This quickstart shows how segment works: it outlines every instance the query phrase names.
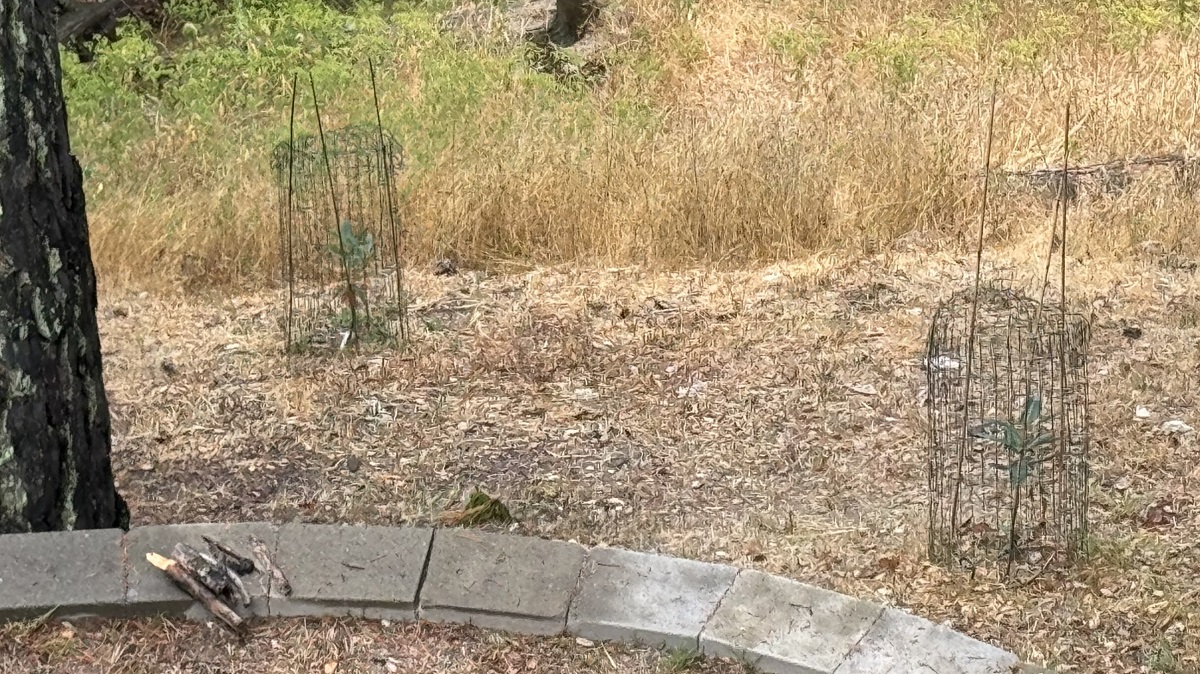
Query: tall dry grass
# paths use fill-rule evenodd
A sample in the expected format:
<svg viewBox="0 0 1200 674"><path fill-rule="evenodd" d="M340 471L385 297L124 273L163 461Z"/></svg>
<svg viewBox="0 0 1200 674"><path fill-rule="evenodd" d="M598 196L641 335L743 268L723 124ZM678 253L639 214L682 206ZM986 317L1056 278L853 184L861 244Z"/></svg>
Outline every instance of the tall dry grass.
<svg viewBox="0 0 1200 674"><path fill-rule="evenodd" d="M464 48L432 30L433 14L422 8L405 9L400 21L422 26L398 37L383 30L376 39L391 40L380 83L385 120L414 152L401 186L407 249L415 265L445 255L473 264L512 261L531 264L567 261L742 264L833 250L855 255L886 249L896 238L913 233L937 245L963 245L975 223L988 93L999 89L993 158L998 166L1021 168L1061 164L1062 113L1068 99L1076 108L1071 160L1077 162L1194 149L1200 74L1190 16L1175 17L1168 3L1046 6L1042 3L927 0L754 2L615 0L607 11L606 79L592 88L529 74L518 49L495 40ZM266 280L276 268L277 222L268 143L287 136L286 78L278 78L279 96L212 114L203 123L162 110L147 111L148 125L118 150L91 151L100 123L75 115L77 149L107 177L88 182L93 254L108 283L206 284ZM1087 198L1076 211L1074 255L1119 256L1149 238L1191 253L1200 250L1195 200L1164 176L1150 176L1118 198ZM993 198L989 239L995 245L1043 251L1049 214L1044 202L1023 191ZM365 79L325 90L328 125L364 117L371 99Z"/></svg>

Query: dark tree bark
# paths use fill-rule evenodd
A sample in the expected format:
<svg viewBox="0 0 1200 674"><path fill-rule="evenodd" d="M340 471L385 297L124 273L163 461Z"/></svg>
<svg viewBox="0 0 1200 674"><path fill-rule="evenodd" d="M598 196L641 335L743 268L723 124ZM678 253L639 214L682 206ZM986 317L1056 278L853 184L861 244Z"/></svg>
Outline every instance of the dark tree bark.
<svg viewBox="0 0 1200 674"><path fill-rule="evenodd" d="M83 63L94 60L94 49L97 38L103 38L113 43L119 38L117 30L120 21L127 17L132 17L156 30L165 28L167 18L163 6L163 0L57 0L58 9L57 34L60 44L74 52Z"/></svg>
<svg viewBox="0 0 1200 674"><path fill-rule="evenodd" d="M118 20L132 13L132 9L128 3L123 0L101 0L94 2L61 2L60 16L57 25L57 37L60 43L70 44L89 39L98 34L104 34L115 38L115 30Z"/></svg>
<svg viewBox="0 0 1200 674"><path fill-rule="evenodd" d="M595 0L556 0L555 11L548 29L548 36L551 43L560 47L568 47L573 45L582 38L585 26L593 17L598 9Z"/></svg>
<svg viewBox="0 0 1200 674"><path fill-rule="evenodd" d="M103 381L96 312L96 280L90 253L81 170L70 149L63 96L53 0L0 0L0 533L101 528L128 525L128 511L115 489L110 460L110 421Z"/></svg>

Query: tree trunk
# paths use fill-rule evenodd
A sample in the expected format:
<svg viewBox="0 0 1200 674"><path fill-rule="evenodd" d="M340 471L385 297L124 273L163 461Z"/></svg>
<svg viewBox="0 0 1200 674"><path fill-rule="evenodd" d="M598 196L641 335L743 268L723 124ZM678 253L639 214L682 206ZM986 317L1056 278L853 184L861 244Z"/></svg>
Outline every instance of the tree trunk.
<svg viewBox="0 0 1200 674"><path fill-rule="evenodd" d="M583 30L586 25L593 17L597 10L596 0L556 0L555 11L548 29L548 34L550 42L560 47L568 47L574 45L583 35Z"/></svg>
<svg viewBox="0 0 1200 674"><path fill-rule="evenodd" d="M0 533L101 528L128 525L128 511L115 489L110 460L110 420L103 382L96 312L96 281L91 259L81 169L70 150L54 16L55 0L0 0Z"/></svg>
<svg viewBox="0 0 1200 674"><path fill-rule="evenodd" d="M58 20L56 32L59 42L65 44L76 43L89 39L97 34L108 33L115 38L115 30L118 20L130 14L132 10L128 3L121 0L103 0L94 2L67 2Z"/></svg>

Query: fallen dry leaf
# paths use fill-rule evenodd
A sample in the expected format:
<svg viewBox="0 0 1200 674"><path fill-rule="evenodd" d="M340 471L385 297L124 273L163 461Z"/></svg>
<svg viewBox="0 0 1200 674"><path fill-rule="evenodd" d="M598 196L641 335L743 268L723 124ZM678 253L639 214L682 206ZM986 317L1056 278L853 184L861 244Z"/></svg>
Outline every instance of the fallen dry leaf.
<svg viewBox="0 0 1200 674"><path fill-rule="evenodd" d="M1143 527L1152 528L1156 528L1173 526L1176 522L1177 516L1173 502L1169 499L1161 498L1153 502L1146 510L1142 518Z"/></svg>

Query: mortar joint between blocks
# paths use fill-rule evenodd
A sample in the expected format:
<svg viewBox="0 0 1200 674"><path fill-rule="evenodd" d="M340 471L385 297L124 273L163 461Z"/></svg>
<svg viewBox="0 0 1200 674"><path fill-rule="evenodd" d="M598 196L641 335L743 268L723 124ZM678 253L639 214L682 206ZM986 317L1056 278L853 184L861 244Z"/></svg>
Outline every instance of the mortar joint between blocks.
<svg viewBox="0 0 1200 674"><path fill-rule="evenodd" d="M583 559L573 588L568 597L567 608L564 617L564 632L569 632L570 618L576 601L582 590L584 576L592 557L592 548L585 548Z"/></svg>
<svg viewBox="0 0 1200 674"><path fill-rule="evenodd" d="M832 674L838 674L842 671L842 666L852 657L861 645L864 640L870 635L882 620L888 608L887 606L881 606L880 610L867 628L838 664L834 669Z"/></svg>
<svg viewBox="0 0 1200 674"><path fill-rule="evenodd" d="M423 598L422 596L429 570L432 556L432 551L434 547L439 529L435 526L430 528L430 534L425 555L414 598L414 617L420 620L420 614L423 603Z"/></svg>
<svg viewBox="0 0 1200 674"><path fill-rule="evenodd" d="M122 592L121 606L127 606L129 603L129 579L131 563L129 556L128 535L129 537L129 531L123 531L120 538L121 558Z"/></svg>
<svg viewBox="0 0 1200 674"><path fill-rule="evenodd" d="M279 545L283 524L273 527L272 538L268 552L272 563L281 568L278 557ZM267 590L265 600L267 617L273 617L272 603L275 590L275 574L271 573L266 569L260 570L267 575Z"/></svg>
<svg viewBox="0 0 1200 674"><path fill-rule="evenodd" d="M700 651L703 637L709 625L724 603L726 599L732 591L734 585L745 569L741 568L737 568L735 573L728 586L714 606L712 610L705 619L703 624L696 638L696 650Z"/></svg>

